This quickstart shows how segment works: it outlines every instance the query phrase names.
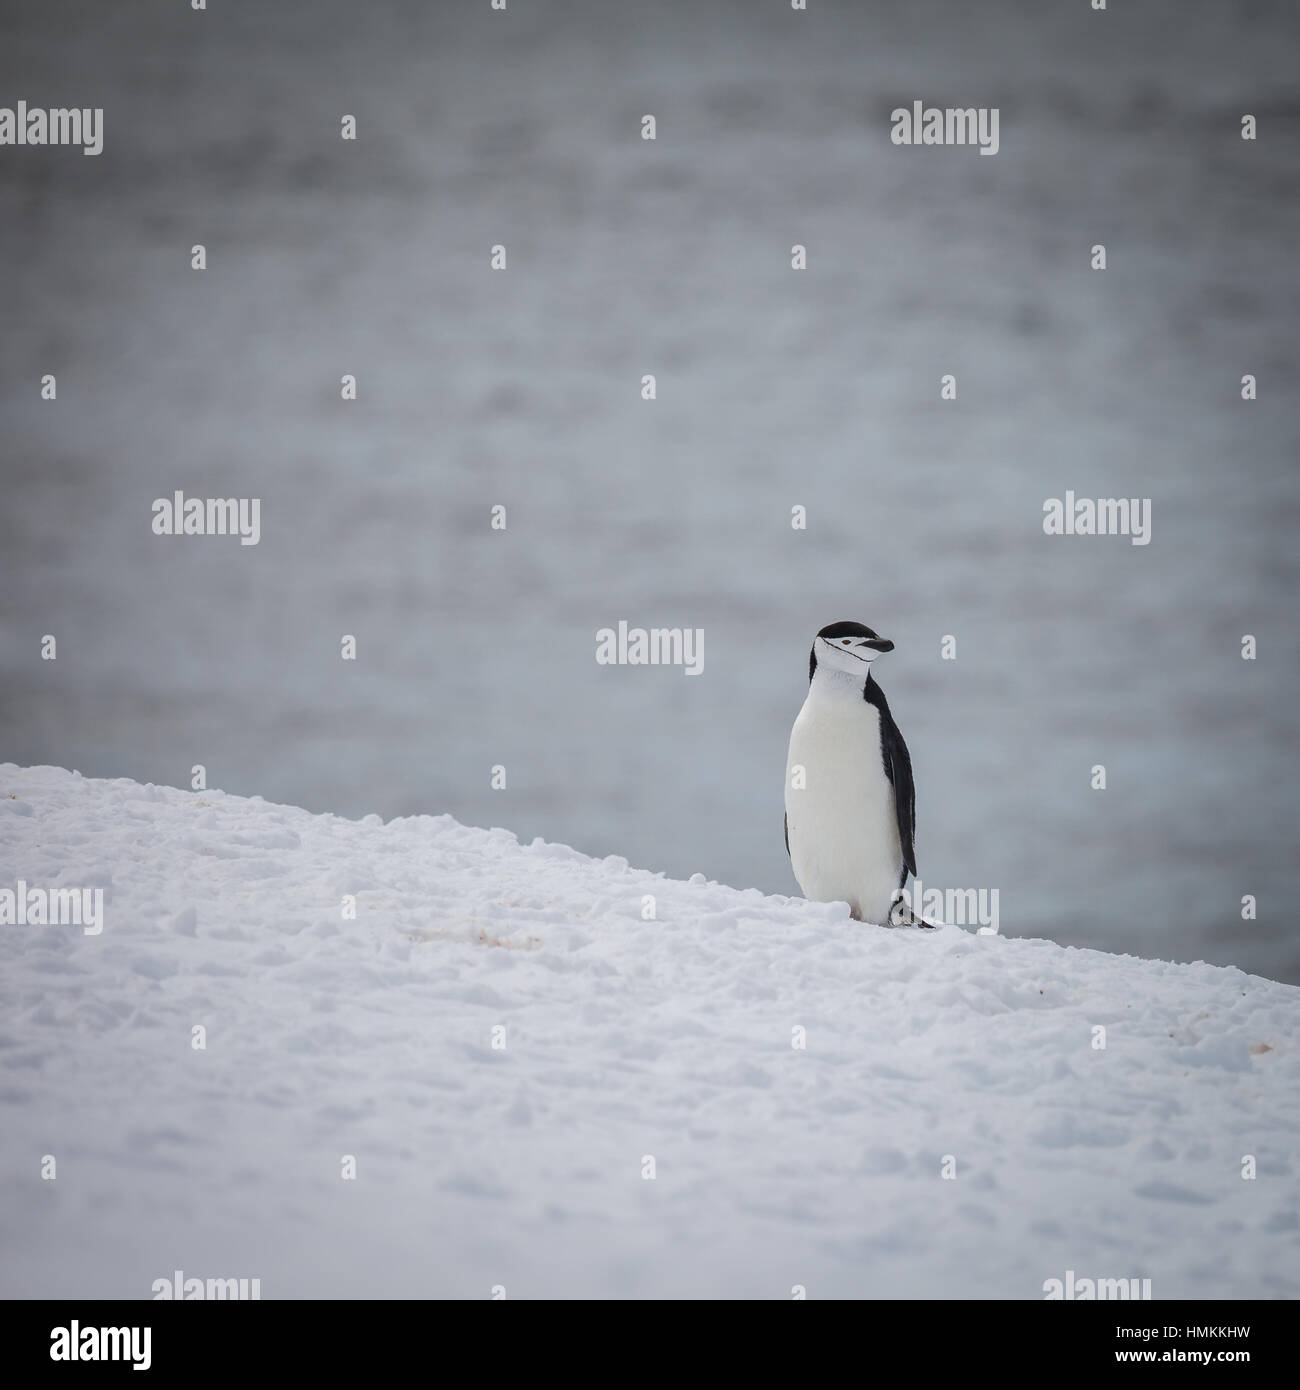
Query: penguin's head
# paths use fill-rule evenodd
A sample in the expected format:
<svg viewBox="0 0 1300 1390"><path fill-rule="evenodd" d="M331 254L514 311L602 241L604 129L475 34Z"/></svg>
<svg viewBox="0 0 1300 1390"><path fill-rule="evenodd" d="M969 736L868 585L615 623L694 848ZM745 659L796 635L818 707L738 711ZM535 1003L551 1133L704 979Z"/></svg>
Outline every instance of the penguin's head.
<svg viewBox="0 0 1300 1390"><path fill-rule="evenodd" d="M810 656L810 682L819 664L863 680L870 674L870 665L880 654L893 650L893 642L879 637L875 631L857 622L844 621L831 624L818 632Z"/></svg>

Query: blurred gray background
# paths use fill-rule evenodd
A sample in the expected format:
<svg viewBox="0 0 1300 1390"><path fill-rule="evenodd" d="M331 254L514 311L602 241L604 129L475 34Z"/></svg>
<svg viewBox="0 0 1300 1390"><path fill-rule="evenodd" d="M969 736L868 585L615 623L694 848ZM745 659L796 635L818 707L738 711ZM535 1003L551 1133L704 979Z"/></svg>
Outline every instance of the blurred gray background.
<svg viewBox="0 0 1300 1390"><path fill-rule="evenodd" d="M816 628L847 617L869 623L898 644L877 669L916 764L919 868L927 886L998 888L1003 932L1182 960L1200 958L1300 981L1295 921L1297 798L1297 357L1300 10L1292 3L950 3L580 3L322 3L41 3L6 5L0 33L0 104L104 106L105 152L0 148L1 758L179 785L203 762L212 786L353 816L445 812L669 872L794 893L781 833L784 752ZM152 535L151 500L185 493L263 498L261 545ZM1041 505L1065 492L1153 498L1153 543L1044 536ZM1001 152L892 146L888 112L913 102L1001 108ZM595 631L618 623L705 629L705 672L596 666ZM357 634L360 660L340 661L341 634ZM1242 373L1258 375L1260 400L1240 401ZM58 402L39 400L43 373L58 374ZM340 401L342 374L358 376L360 400ZM1242 113L1259 117L1259 140L1239 139ZM1259 896L1259 921L1240 921L1244 893ZM38 659L43 633L58 636L57 662ZM343 113L358 117L357 143L338 138ZM488 529L494 503L508 507L508 532ZM640 400L642 374L658 376L658 401ZM1109 270L1088 268L1095 242L1108 246ZM809 269L790 270L793 243L808 246ZM189 269L192 244L207 245L208 270ZM942 403L938 378L952 372L960 395Z"/></svg>

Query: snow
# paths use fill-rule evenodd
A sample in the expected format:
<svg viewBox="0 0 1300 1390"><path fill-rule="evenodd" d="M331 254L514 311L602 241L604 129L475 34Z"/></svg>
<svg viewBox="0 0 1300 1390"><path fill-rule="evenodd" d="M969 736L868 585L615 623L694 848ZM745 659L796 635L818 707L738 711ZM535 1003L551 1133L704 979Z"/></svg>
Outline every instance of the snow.
<svg viewBox="0 0 1300 1390"><path fill-rule="evenodd" d="M1170 964L946 928L930 934L863 927L840 906L674 879L436 815L352 821L252 799L0 764L0 886L103 887L105 928L0 925L0 1295L147 1297L156 1278L260 1277L262 1296L509 1296L791 1297L952 1296L1039 1298L1052 1277L1151 1278L1154 1298L1300 1295L1300 1206L1293 1159L1300 1122L1300 990L1224 967ZM45 1154L58 1161L53 1182L40 1177Z"/></svg>

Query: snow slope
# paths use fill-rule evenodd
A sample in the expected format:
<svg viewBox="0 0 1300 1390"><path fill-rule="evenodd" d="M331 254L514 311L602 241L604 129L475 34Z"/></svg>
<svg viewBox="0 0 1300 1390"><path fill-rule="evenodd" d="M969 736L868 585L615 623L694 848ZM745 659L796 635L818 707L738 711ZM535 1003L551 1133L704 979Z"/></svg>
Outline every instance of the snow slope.
<svg viewBox="0 0 1300 1390"><path fill-rule="evenodd" d="M861 927L840 907L661 877L436 816L354 822L243 798L0 764L0 885L103 886L106 924L98 937L71 927L0 926L0 1295L147 1296L159 1277L260 1277L263 1296L509 1296L792 1296L1035 1297L1051 1277L1151 1278L1154 1298L1300 1295L1300 1206L1294 1156L1300 1123L1300 990L1220 967L1168 964L945 929L932 935ZM344 895L357 895L357 920L342 920ZM55 1181L39 1176L44 1154L57 1158ZM357 1179L341 1179L344 1154L356 1157ZM1242 1156L1255 1155L1257 1178L1242 1180Z"/></svg>

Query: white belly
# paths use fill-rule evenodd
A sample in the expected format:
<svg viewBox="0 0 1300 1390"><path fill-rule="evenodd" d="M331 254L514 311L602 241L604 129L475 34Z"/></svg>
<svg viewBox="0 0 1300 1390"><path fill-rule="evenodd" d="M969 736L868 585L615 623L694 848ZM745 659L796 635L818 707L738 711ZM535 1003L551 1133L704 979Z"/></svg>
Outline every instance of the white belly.
<svg viewBox="0 0 1300 1390"><path fill-rule="evenodd" d="M878 711L860 696L819 693L811 692L792 728L787 764L785 799L790 855L794 874L805 897L815 901L847 901L855 918L879 924L886 923L894 892L899 887L903 868L893 789L883 769ZM802 791L795 773L802 767Z"/></svg>

